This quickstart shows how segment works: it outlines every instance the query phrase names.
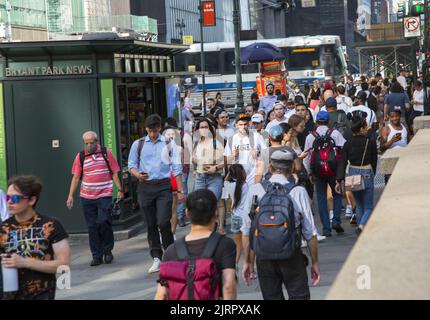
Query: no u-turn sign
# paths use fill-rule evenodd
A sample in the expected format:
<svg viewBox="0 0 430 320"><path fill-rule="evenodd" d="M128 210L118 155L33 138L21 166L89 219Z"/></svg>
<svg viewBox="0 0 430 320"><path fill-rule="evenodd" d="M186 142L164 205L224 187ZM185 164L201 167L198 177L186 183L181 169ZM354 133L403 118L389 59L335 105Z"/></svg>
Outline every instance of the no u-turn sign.
<svg viewBox="0 0 430 320"><path fill-rule="evenodd" d="M421 27L420 18L418 17L408 17L404 19L404 34L406 38L411 37L419 37L420 35L420 25Z"/></svg>

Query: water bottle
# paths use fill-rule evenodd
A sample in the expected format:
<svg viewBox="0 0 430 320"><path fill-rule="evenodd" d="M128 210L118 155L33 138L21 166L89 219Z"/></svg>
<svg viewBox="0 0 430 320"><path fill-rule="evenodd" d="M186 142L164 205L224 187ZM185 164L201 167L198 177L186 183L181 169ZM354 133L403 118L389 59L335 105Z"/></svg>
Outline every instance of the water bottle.
<svg viewBox="0 0 430 320"><path fill-rule="evenodd" d="M3 291L6 293L9 292L14 292L18 291L18 269L14 268L7 268L2 266Z"/></svg>

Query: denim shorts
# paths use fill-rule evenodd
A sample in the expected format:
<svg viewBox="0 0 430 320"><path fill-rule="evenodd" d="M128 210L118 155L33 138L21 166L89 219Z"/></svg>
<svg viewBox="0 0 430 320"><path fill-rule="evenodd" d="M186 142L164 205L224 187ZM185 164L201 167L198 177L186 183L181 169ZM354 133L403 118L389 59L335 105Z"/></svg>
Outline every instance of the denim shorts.
<svg viewBox="0 0 430 320"><path fill-rule="evenodd" d="M242 222L242 217L232 214L231 217L231 222L230 229L232 233L238 233L242 232L240 230L242 226L243 220Z"/></svg>

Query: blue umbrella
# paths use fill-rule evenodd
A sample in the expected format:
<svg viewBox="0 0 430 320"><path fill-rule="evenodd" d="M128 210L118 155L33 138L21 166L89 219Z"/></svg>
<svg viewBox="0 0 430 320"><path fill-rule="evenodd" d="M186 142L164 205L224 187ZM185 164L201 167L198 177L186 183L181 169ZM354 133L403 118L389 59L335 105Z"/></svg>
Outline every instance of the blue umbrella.
<svg viewBox="0 0 430 320"><path fill-rule="evenodd" d="M248 64L275 61L285 60L286 59L280 48L277 47L269 43L263 42L258 43L254 43L246 47L241 50L241 55L240 59L243 66Z"/></svg>

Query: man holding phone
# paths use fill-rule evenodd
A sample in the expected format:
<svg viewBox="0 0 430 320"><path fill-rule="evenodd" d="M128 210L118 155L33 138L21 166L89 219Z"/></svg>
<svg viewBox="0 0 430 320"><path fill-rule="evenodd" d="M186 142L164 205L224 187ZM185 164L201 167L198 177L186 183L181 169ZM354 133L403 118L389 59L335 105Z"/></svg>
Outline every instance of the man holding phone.
<svg viewBox="0 0 430 320"><path fill-rule="evenodd" d="M128 166L130 173L139 180L138 191L138 201L143 213L148 232L148 240L150 249L150 253L153 259L153 264L148 271L148 273L154 273L159 271L162 256L164 251L174 240L170 222L172 213L173 196L171 184L171 170L177 184L177 194L179 204L185 200L182 181L182 168L180 156L178 148L174 142L169 142L161 133L161 119L159 115L154 114L147 117L145 121L145 127L147 132L147 136L137 140L133 144L129 153Z"/></svg>

